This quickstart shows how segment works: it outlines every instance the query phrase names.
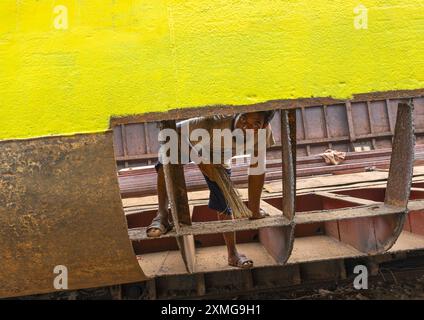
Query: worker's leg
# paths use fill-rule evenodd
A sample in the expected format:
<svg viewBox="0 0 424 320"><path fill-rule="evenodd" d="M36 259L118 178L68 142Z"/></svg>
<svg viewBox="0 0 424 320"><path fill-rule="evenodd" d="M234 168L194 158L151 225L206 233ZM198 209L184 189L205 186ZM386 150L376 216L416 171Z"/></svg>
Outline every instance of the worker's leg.
<svg viewBox="0 0 424 320"><path fill-rule="evenodd" d="M169 203L167 194L164 174L163 165L160 164L156 165L157 175L157 181L158 203L158 212L156 216L147 230L147 235L150 237L157 237L165 233L170 230L171 226L169 222L169 214L168 207Z"/></svg>
<svg viewBox="0 0 424 320"><path fill-rule="evenodd" d="M243 268L249 268L253 266L253 261L247 258L245 255L238 253L236 245L236 236L235 232L228 232L223 234L224 240L226 244L228 256L228 264L232 266ZM225 213L218 213L219 220L231 220L233 216Z"/></svg>
<svg viewBox="0 0 424 320"><path fill-rule="evenodd" d="M237 254L236 243L236 237L235 232L226 232L228 233L223 233L223 236L227 247L228 255L229 258L232 257ZM224 213L218 213L218 219L221 220L232 220L232 216Z"/></svg>
<svg viewBox="0 0 424 320"><path fill-rule="evenodd" d="M169 203L166 187L164 172L163 166L161 165L158 170L157 181L157 185L159 212L161 214L164 216L168 217L168 213L169 213L168 209Z"/></svg>
<svg viewBox="0 0 424 320"><path fill-rule="evenodd" d="M216 182L212 181L208 176L206 170L202 171L202 172L209 188L210 192L208 207L218 212L218 220L232 220L232 212L228 205L224 195L219 187ZM243 268L249 268L253 266L253 261L247 258L245 255L238 253L236 246L236 237L235 232L229 232L223 234L224 239L227 247L228 257L228 261L229 265L238 267ZM227 168L227 173L230 177L231 173L231 170ZM204 169L208 169L207 166L199 166L199 168Z"/></svg>

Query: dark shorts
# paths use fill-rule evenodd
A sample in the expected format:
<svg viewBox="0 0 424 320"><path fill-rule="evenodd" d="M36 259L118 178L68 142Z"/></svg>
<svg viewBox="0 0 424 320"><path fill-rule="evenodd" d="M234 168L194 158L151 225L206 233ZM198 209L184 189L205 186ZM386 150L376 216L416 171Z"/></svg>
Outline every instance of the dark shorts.
<svg viewBox="0 0 424 320"><path fill-rule="evenodd" d="M207 184L210 191L210 193L208 205L209 208L217 211L220 213L225 213L225 214L230 216L232 215L232 211L230 207L229 207L223 194L220 188L217 183L210 180L207 176L202 173L205 179ZM162 163L158 162L155 164L155 168L157 172L162 165ZM227 174L231 177L231 169L226 169Z"/></svg>

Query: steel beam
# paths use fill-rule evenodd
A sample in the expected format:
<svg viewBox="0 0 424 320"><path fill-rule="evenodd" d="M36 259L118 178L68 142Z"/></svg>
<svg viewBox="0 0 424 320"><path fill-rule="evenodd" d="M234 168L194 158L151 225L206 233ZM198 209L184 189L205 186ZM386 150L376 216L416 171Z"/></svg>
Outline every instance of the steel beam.
<svg viewBox="0 0 424 320"><path fill-rule="evenodd" d="M191 225L191 219L190 208L188 202L187 191L184 174L183 166L180 162L176 164L168 163L163 165L167 193L170 204L175 229L177 234L176 238L184 263L189 273L193 272L195 267L195 250L194 239L192 235L180 235L180 231L183 225ZM161 129L171 129L177 132L176 121L170 120L161 122ZM181 140L179 137L178 146L178 160L181 159Z"/></svg>

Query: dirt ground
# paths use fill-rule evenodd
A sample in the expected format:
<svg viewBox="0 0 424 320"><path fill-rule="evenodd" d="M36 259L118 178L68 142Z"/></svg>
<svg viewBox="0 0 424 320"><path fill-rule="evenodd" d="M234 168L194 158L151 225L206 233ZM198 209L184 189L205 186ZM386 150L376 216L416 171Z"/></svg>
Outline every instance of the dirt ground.
<svg viewBox="0 0 424 320"><path fill-rule="evenodd" d="M296 290L257 294L247 297L242 297L249 299L272 299L319 300L424 300L424 276L398 279L393 275L390 279L371 281L368 284L368 289L358 290L354 288L352 283L340 285L333 285L322 289L302 290Z"/></svg>

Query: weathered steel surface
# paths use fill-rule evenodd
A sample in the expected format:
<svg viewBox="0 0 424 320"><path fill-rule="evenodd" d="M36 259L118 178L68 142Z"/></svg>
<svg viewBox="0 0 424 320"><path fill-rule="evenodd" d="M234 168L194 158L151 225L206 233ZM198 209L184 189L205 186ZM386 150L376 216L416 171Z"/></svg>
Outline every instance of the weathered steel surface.
<svg viewBox="0 0 424 320"><path fill-rule="evenodd" d="M326 216L318 216L321 212L317 211L313 212L298 212L296 215L296 228L304 228L303 235L297 235L305 241L313 244L315 240L308 237L323 234L317 232L312 228L307 230L303 227L313 225L313 221L320 221L320 219L334 219L340 222L345 222L353 218L362 217L363 221L365 216L369 218L376 214L382 214L389 215L397 212L395 208L384 207L381 203L376 210L371 210L374 206L350 208L348 202L343 205L338 205L338 209L325 211ZM375 251L375 240L371 240L374 235L372 222L364 225L359 223L349 225L341 223L340 227L342 234L341 240L339 236L338 225L335 234L328 234L327 225L325 228L325 233L341 241L363 249L358 251L368 254L366 247L370 251ZM202 240L201 248L206 247L224 245L221 237L218 238L222 241L212 242L205 241L206 237L210 238L212 234L206 234ZM409 201L408 208L409 206L411 211L423 210L423 200ZM162 242L161 248L148 252L168 250L177 250ZM272 209L268 211L274 216L281 216L281 211L277 209ZM363 228L367 231L362 239L356 239L356 232L364 232ZM153 240L142 241L144 249L151 246ZM281 203L281 197L277 198L267 199L267 201L273 200L276 203ZM320 254L313 251L308 252L318 258ZM254 237L249 237L246 242L256 241ZM421 224L424 219L417 215L416 219L421 219ZM369 191L372 193L376 191L374 188ZM139 251L138 254L144 254L145 252ZM355 219L356 222L361 221L361 219ZM277 244L284 244L282 241ZM291 254L296 256L296 252ZM340 244L341 248L345 245ZM268 209L270 209L266 206L262 206ZM300 240L297 237L295 241ZM136 241L143 239L134 239Z"/></svg>
<svg viewBox="0 0 424 320"><path fill-rule="evenodd" d="M341 241L349 244L361 251L367 253L380 253L389 250L397 240L404 226L404 222L407 211L407 206L410 193L413 171L415 140L413 121L413 106L411 100L409 104L399 103L397 113L389 175L385 195L384 204L379 205L375 215L363 215L355 219L353 215L350 219L344 219L337 222L338 231L331 234ZM363 209L356 208L351 210L353 212ZM386 119L388 124L390 119Z"/></svg>
<svg viewBox="0 0 424 320"><path fill-rule="evenodd" d="M281 122L282 144L282 168L283 172L282 176L283 190L283 215L290 220L293 220L295 213L296 187L296 161L295 144L296 138L295 134L296 122L296 116L291 112L283 110L281 113Z"/></svg>
<svg viewBox="0 0 424 320"><path fill-rule="evenodd" d="M297 156L308 156L320 154L330 147L340 151L354 151L355 148L365 150L378 150L391 148L397 107L399 96L387 96L376 96L377 100L351 100L340 102L309 104L298 104L302 108L296 109L297 125L296 135L297 139ZM119 125L114 127L114 139L116 147L116 157L119 167L130 167L150 164L156 159L159 146L157 139L159 129L156 123L129 123ZM415 106L414 116L418 143L422 143L424 138L424 98L414 91L410 96L402 96L408 98L413 98ZM280 158L281 136L280 111L278 111L271 123L277 145L272 148L268 154L268 159ZM203 112L192 116L205 115Z"/></svg>
<svg viewBox="0 0 424 320"><path fill-rule="evenodd" d="M379 187L366 188L367 178L362 176L364 184L361 189L357 189L353 186L345 186L343 191L337 190L322 192L312 191L316 194L298 195L297 210L295 217L296 231L303 229L302 234L298 234L294 244L294 249L287 263L307 262L364 256L376 253L376 241L374 230L373 218L377 215L389 216L395 214L403 214L403 209L384 205L385 182L381 181ZM207 233L196 244L196 254L197 258L195 272L207 272L224 271L229 268L226 264L226 249L222 240L217 242L212 240L213 234ZM159 276L166 275L185 274L181 259L175 259L179 254L176 250L163 242L160 248L148 252L155 252L151 254L144 251L138 251L142 256L142 261L149 261L144 268L151 274ZM238 242L241 252L246 252L246 244L256 244L254 251L266 251L266 255L252 255L252 251L247 251L249 257L254 259L255 266L261 268L265 265L282 264L278 260L280 249L289 241L280 241L287 233L281 232L281 228L273 228L273 232L269 232L268 244L260 238L262 245L257 244L257 235L252 231L246 241ZM402 234L391 252L402 250L415 250L419 248L424 248L424 238L406 233ZM281 217L282 198L277 190L272 197L266 196L260 205L273 217ZM195 209L196 215L205 218L209 213L206 203L207 192L204 198L191 202ZM423 217L417 213L423 209L423 200L408 201L408 207L422 224ZM323 181L322 186L331 186L334 182L333 177L320 177ZM144 249L153 245L153 240L145 241L141 238ZM421 171L416 168L416 181L422 181ZM424 195L421 191L414 194L415 199L422 199ZM333 221L331 230L327 229L329 221ZM137 215L144 216L148 211L141 211ZM367 174L380 176L381 172ZM348 179L358 179L349 175ZM268 223L265 218L260 223ZM210 219L196 220L192 221L206 221ZM218 232L212 228L209 232ZM270 255L273 259L264 259ZM158 258L162 256L175 258ZM321 223L313 227L317 221ZM267 249L267 244L273 245ZM193 222L194 227L198 222Z"/></svg>
<svg viewBox="0 0 424 320"><path fill-rule="evenodd" d="M420 277L424 274L422 267L423 261L423 250L416 250L414 255L409 256L405 249L393 254L383 254L375 256L368 256L364 255L351 257L340 257L329 260L309 262L303 262L281 266L268 266L243 270L237 270L187 275L167 275L154 278L152 282L157 282L156 286L149 283L142 283L145 294L142 296L128 297L125 293L130 291L126 289L139 285L128 285L124 287L124 295L131 299L220 299L237 297L250 299L254 294L277 291L279 298L283 289L286 294L286 298L293 298L293 292L317 289L331 285L335 282L342 283L347 286L352 284L352 279L357 275L353 273L354 266L359 264L368 266L370 276L379 276L379 278L370 277L370 281L382 281L392 282L401 281L405 278ZM250 273L254 284L248 288L242 273ZM398 267L400 263L410 266L406 271ZM202 287L200 291L198 278L202 279Z"/></svg>
<svg viewBox="0 0 424 320"><path fill-rule="evenodd" d="M408 103L399 103L398 106L395 130L393 142L393 150L391 159L390 168L385 197L385 204L389 206L393 206L405 209L405 214L380 217L374 217L374 227L377 244L377 252L385 251L391 248L400 234L403 228L405 219L412 181L413 173L415 139L413 120L413 114L414 106L411 98Z"/></svg>
<svg viewBox="0 0 424 320"><path fill-rule="evenodd" d="M262 244L273 258L278 264L285 264L289 258L293 248L294 236L294 225L289 226L275 227L268 227L259 229L259 239Z"/></svg>
<svg viewBox="0 0 424 320"><path fill-rule="evenodd" d="M305 224L318 222L333 221L337 221L360 218L391 215L395 214L404 213L401 209L392 207L384 206L382 203L377 205L369 205L357 207L347 207L339 209L327 210L314 211L297 213L295 219L296 224Z"/></svg>
<svg viewBox="0 0 424 320"><path fill-rule="evenodd" d="M339 240L350 244L362 252L380 252L388 249L385 244L388 240L393 241L398 237L398 231L394 231L398 226L397 222L406 211L406 205L409 194L399 195L405 202L405 206L395 206L386 200L386 204L368 206L363 208L343 209L336 211L325 211L303 214L296 219L296 223L320 223L338 220L337 229L333 233L338 235ZM295 157L296 113L292 110L281 110L281 130L283 190L282 207L282 213L289 221L293 221L295 212L295 180L296 161ZM401 103L398 109L398 116L393 147L393 157L396 158L401 153L409 153L405 156L411 160L398 164L403 167L398 171L402 172L400 180L405 190L409 191L412 174L414 144L408 143L409 139L414 139L412 124L412 109L405 109ZM276 216L264 219L261 223L270 223L263 229L258 224L260 241L277 262L284 263L290 255L293 239L292 226L279 221L272 221ZM210 233L221 231L224 225L211 223L195 225L186 229L187 234L194 233ZM253 222L243 226L243 221L237 221L237 230L242 230L254 226ZM374 132L373 125L377 121L370 119L371 132ZM144 239L142 229L136 238ZM334 195L333 198L342 198L347 196L339 195ZM367 113L370 118L371 113L368 105ZM326 107L324 113L328 112Z"/></svg>
<svg viewBox="0 0 424 320"><path fill-rule="evenodd" d="M182 226L178 232L171 231L159 237L160 238L174 237L182 235L189 235L212 234L246 230L251 230L273 226L288 226L292 224L288 219L281 215L278 216L266 217L262 219L252 220L247 218L231 220L221 220L205 222L195 222L190 226ZM149 238L146 234L146 228L142 227L140 228L134 228L129 230L130 239L134 241L147 240L155 240L156 238Z"/></svg>
<svg viewBox="0 0 424 320"><path fill-rule="evenodd" d="M187 195L187 191L184 174L183 165L181 164L173 164L169 163L163 165L166 187L174 222L176 230L178 231L180 227L179 223L190 225L191 223L190 212ZM176 125L175 121L163 121L161 124L161 129L171 129L176 131ZM179 153L179 160L181 151L178 147Z"/></svg>
<svg viewBox="0 0 424 320"><path fill-rule="evenodd" d="M398 106L398 111L394 137L393 142L393 149L391 158L389 175L386 192L385 203L388 205L406 208L409 197L412 182L414 154L415 140L412 116L413 112L413 105L412 100L407 104L401 102Z"/></svg>
<svg viewBox="0 0 424 320"><path fill-rule="evenodd" d="M191 220L190 209L188 203L187 191L184 174L183 165L181 164L164 164L163 167L167 192L175 229L178 235L176 239L178 245L183 259L188 272L193 272L195 263L195 252L194 239L192 235L180 235L180 230L183 225L191 225ZM176 122L171 120L172 121L165 121L161 122L160 129L171 129L176 131ZM181 140L179 138L178 159L181 159Z"/></svg>
<svg viewBox="0 0 424 320"><path fill-rule="evenodd" d="M138 264L130 243L117 181L111 131L104 134L91 134L66 137L51 137L39 139L0 142L0 297L6 297L44 293L56 291L52 283L58 274L53 273L55 266L62 265L68 267L68 289L74 289L95 287L140 281L146 278Z"/></svg>
<svg viewBox="0 0 424 320"><path fill-rule="evenodd" d="M287 226L279 226L263 228L259 229L259 239L270 255L280 264L286 263L290 255L293 248L294 238L294 223L292 223L294 219L296 207L296 117L296 110L281 110L281 143L282 147L281 151L282 167L282 183L283 185L282 210L280 217L285 217L291 224ZM273 219L279 216L272 216Z"/></svg>
<svg viewBox="0 0 424 320"><path fill-rule="evenodd" d="M297 166L297 177L301 177L337 173L348 173L347 170L354 170L357 172L363 172L366 170L378 170L378 168L389 168L391 150L385 149L384 151L358 152L347 153L344 162L336 166L332 165L327 165L322 157L318 156L302 157L298 157ZM121 191L121 195L123 198L144 196L149 195L156 195L156 171L152 168L147 167L145 168L132 169L128 171L121 172L118 178ZM184 170L185 170L186 182L188 191L206 189L207 187L205 180L195 164L186 164ZM282 179L281 160L268 160L267 165L266 182ZM247 183L247 164L232 166L232 181L237 185L242 185ZM415 165L419 165L424 163L424 148L416 146L415 155Z"/></svg>
<svg viewBox="0 0 424 320"><path fill-rule="evenodd" d="M315 194L321 197L326 198L337 201L341 201L360 205L369 205L378 204L378 202L366 199L364 199L343 194L339 194L328 192L323 191L319 192L315 192Z"/></svg>

